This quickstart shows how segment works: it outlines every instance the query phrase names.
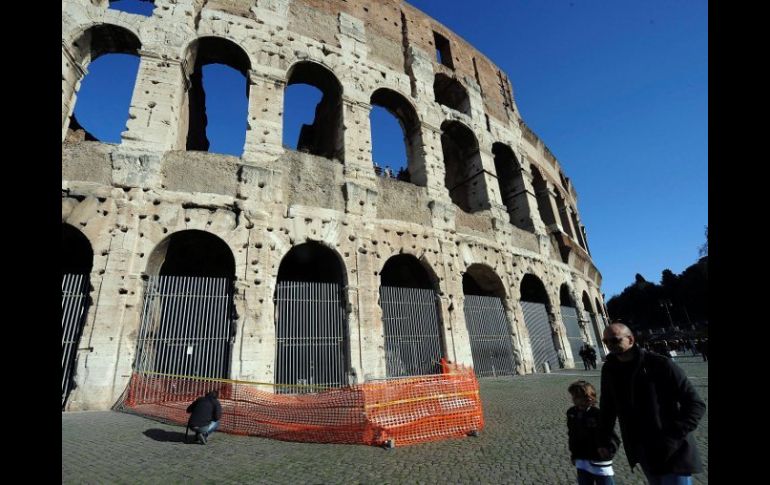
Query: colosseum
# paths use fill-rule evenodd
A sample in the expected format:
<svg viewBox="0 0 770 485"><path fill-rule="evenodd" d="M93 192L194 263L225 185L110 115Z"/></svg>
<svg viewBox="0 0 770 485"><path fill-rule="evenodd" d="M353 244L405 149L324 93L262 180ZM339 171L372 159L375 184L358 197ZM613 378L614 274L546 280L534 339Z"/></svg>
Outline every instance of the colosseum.
<svg viewBox="0 0 770 485"><path fill-rule="evenodd" d="M279 385L343 386L350 383L440 372L441 360L473 366L478 377L516 375L574 366L577 350L585 340L604 352L599 336L606 321L600 274L592 261L577 205L577 192L552 153L519 116L510 79L487 57L443 25L401 0L155 0L151 17L111 9L109 0L62 0L62 410L110 409L121 397L133 372L152 372L273 383L276 392L290 392ZM118 144L88 139L72 117L81 84L93 59L114 53L133 54L140 62L124 131ZM202 67L213 62L233 67L246 78L248 105L245 141L240 157L209 152ZM382 176L373 163L369 111L380 106L399 119L409 163L406 177ZM282 145L284 91L293 84L313 85L323 93L312 123L302 126L296 151Z"/></svg>

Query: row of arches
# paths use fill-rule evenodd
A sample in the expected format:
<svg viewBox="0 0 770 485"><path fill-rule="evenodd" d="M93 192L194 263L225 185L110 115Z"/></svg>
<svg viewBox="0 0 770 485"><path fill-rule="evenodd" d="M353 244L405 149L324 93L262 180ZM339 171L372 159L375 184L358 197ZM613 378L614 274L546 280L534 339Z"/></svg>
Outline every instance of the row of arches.
<svg viewBox="0 0 770 485"><path fill-rule="evenodd" d="M231 377L231 350L236 335L234 302L235 262L231 248L216 235L198 230L187 230L171 234L155 248L148 260L134 370L140 372L223 378ZM277 392L297 392L297 386L339 387L356 378L350 360L347 278L343 260L334 250L320 243L311 241L293 247L280 261L273 298L275 327L275 381ZM382 310L386 375L392 377L439 373L441 358L447 358L452 342L445 341L439 301L439 279L427 263L411 255L401 254L390 257L381 268L378 304ZM473 264L463 274L464 311L474 364L479 376L515 374L516 360L507 292L501 280L488 265ZM94 256L88 241L77 229L63 223L62 238L65 260L62 270L63 281L78 277L80 286L63 287L63 306L71 306L72 295L80 294L76 311L63 311L62 402L64 406L73 378L77 344L88 312L88 281ZM529 273L521 280L521 307L532 307L534 313L548 311L551 302L541 280ZM530 330L533 347L543 348L549 359L557 347L551 332L536 340L532 320L525 309L525 323Z"/></svg>
<svg viewBox="0 0 770 485"><path fill-rule="evenodd" d="M445 171L444 182L453 203L466 212L471 213L490 208L492 202L487 180L496 178L502 201L508 212L511 223L524 230L535 231L526 200L526 186L522 173L531 171L540 218L548 225L559 221L565 232L587 250L577 213L554 183L557 209L552 208L548 186L542 174L535 166L525 167L517 158L510 146L497 141L492 147L495 173L492 178L485 176L478 140L472 129L463 121L452 119L441 124L441 145ZM209 137L213 129L210 120L215 114L207 108L211 101L234 92L241 101L241 110L234 116L226 130L234 154L241 155L244 146L247 128L247 106L249 102L249 78L252 65L248 54L231 40L215 37L203 37L195 40L185 50L184 65L189 66L188 85L181 115L179 148L205 151L211 148ZM333 72L325 66L313 61L298 61L286 72L282 121L285 145L307 153L344 162L343 87ZM397 158L381 163L401 167L399 179L421 186L428 185L421 120L413 104L406 96L390 88L378 88L370 96L371 115L377 111L387 114L400 128L400 142L388 140L379 144L375 131L370 130L373 148L398 145L404 148L382 156ZM74 42L71 49L74 63L84 67L99 57L111 53L138 54L141 46L137 37L125 28L104 24L91 27ZM437 72L434 87L436 101L460 113L470 114L468 93L459 81ZM241 78L240 83L207 95L205 69L214 66L229 68ZM296 91L305 111L315 104L309 124L291 117L294 92L301 87L317 90L317 96L308 102ZM65 80L64 96L74 98L75 79ZM77 104L69 127L88 129L82 119L77 120ZM297 142L285 139L290 132Z"/></svg>

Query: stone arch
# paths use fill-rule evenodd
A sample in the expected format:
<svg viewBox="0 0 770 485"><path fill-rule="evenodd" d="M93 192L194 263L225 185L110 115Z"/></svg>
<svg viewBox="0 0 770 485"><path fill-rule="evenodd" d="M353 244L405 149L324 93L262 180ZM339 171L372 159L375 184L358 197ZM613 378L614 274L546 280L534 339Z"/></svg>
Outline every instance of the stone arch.
<svg viewBox="0 0 770 485"><path fill-rule="evenodd" d="M525 325L528 331L534 364L536 370L542 371L546 362L550 368L554 368L558 365L560 360L556 341L557 337L552 329L551 320L553 313L552 305L545 286L538 276L528 273L523 276L520 285L520 301Z"/></svg>
<svg viewBox="0 0 770 485"><path fill-rule="evenodd" d="M242 47L230 39L214 36L204 36L195 39L186 47L184 57L188 65L192 70L189 74L189 88L185 94L180 120L181 126L180 135L185 137L184 145L186 150L208 151L210 144L206 131L208 120L206 113L206 95L203 85L203 67L210 64L222 64L231 68L242 74L246 80L244 105L248 106L249 90L249 73L252 64L248 54ZM244 120L243 129L245 134L246 126L246 120Z"/></svg>
<svg viewBox="0 0 770 485"><path fill-rule="evenodd" d="M441 124L441 140L445 169L445 183L453 203L466 212L473 213L490 207L479 148L477 140L471 129L462 123L454 120L448 120Z"/></svg>
<svg viewBox="0 0 770 485"><path fill-rule="evenodd" d="M297 146L297 150L332 159L344 161L344 133L342 109L342 103L343 87L336 75L327 67L315 61L302 60L295 63L287 70L286 79L286 88L295 84L305 84L313 86L322 92L322 98L316 107L314 120L312 125L302 125Z"/></svg>
<svg viewBox="0 0 770 485"><path fill-rule="evenodd" d="M578 357L580 350L583 344L583 331L581 330L580 317L578 313L577 303L574 296L573 291L569 284L565 282L561 285L559 293L560 305L560 312L563 324L566 331L566 335L572 355L574 363Z"/></svg>
<svg viewBox="0 0 770 485"><path fill-rule="evenodd" d="M153 375L157 373L213 378L230 378L231 368L232 343L236 333L235 321L237 317L234 304L235 261L230 246L217 235L197 229L188 229L171 234L158 243L149 256L146 268L141 327L139 331L134 369L139 375Z"/></svg>
<svg viewBox="0 0 770 485"><path fill-rule="evenodd" d="M372 93L370 100L371 106L379 106L384 108L397 119L402 129L406 151L408 170L408 180L418 186L427 186L427 178L420 120L412 103L403 95L394 90L387 88L379 88Z"/></svg>
<svg viewBox="0 0 770 485"><path fill-rule="evenodd" d="M526 197L524 181L520 163L509 145L496 141L492 146L492 152L494 156L495 169L499 186L501 199L507 210L510 222L519 228L533 232L531 217L521 197Z"/></svg>
<svg viewBox="0 0 770 485"><path fill-rule="evenodd" d="M89 64L103 55L116 53L133 55L138 56L142 45L138 35L127 27L106 23L95 23L83 28L69 45L63 43L62 102L62 140L66 139L69 129L72 133L83 128L72 117L76 103L77 91L87 72L87 68Z"/></svg>
<svg viewBox="0 0 770 485"><path fill-rule="evenodd" d="M77 351L91 303L89 294L91 289L90 276L93 265L93 249L87 237L80 231L68 223L62 223L62 362L62 409L65 408L69 395L75 384L75 373L77 365Z"/></svg>
<svg viewBox="0 0 770 485"><path fill-rule="evenodd" d="M566 200L564 195L562 195L561 191L557 189L555 192L555 199L558 212L562 227L564 232L572 238L575 239L575 237L571 228L571 224L569 220L568 208L566 204Z"/></svg>
<svg viewBox="0 0 770 485"><path fill-rule="evenodd" d="M463 275L462 282L464 298L463 310L471 348L475 372L478 377L495 377L501 375L514 375L516 371L516 360L514 356L513 337L514 333L508 315L507 296L504 284L492 268L484 264L473 263L469 266Z"/></svg>
<svg viewBox="0 0 770 485"><path fill-rule="evenodd" d="M235 261L232 250L227 243L218 236L212 233L196 229L189 229L175 232L160 241L152 251L147 261L146 274L153 276L183 276L206 277L226 277L231 279L235 277Z"/></svg>
<svg viewBox="0 0 770 485"><path fill-rule="evenodd" d="M295 387L305 385L312 386L339 387L347 384L351 373L346 290L346 273L344 262L336 250L319 242L310 240L293 247L284 255L279 266L274 297L276 338L275 371L276 392L283 393L318 392L316 387Z"/></svg>
<svg viewBox="0 0 770 485"><path fill-rule="evenodd" d="M470 100L466 89L457 79L438 72L435 76L433 85L435 101L452 109L470 116L471 114Z"/></svg>
<svg viewBox="0 0 770 485"><path fill-rule="evenodd" d="M550 192L547 184L539 169L532 165L531 168L533 179L533 188L535 192L538 208L541 219L546 226L548 226L556 223L556 220L550 198Z"/></svg>
<svg viewBox="0 0 770 485"><path fill-rule="evenodd" d="M438 282L435 274L426 261L417 259L414 255L401 253L390 257L384 264L380 273L380 294L379 303L381 308L385 341L386 370L388 377L394 377L441 373L440 360L446 356L446 345L442 330L441 317L438 308Z"/></svg>

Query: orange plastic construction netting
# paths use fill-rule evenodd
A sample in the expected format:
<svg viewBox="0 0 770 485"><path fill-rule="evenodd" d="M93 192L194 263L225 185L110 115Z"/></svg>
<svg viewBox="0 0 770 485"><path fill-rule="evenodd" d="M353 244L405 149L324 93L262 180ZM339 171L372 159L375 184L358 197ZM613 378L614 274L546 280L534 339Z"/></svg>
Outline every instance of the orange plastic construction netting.
<svg viewBox="0 0 770 485"><path fill-rule="evenodd" d="M218 390L223 412L218 430L230 433L267 437L286 441L361 444L380 446L401 446L475 434L483 428L484 422L478 384L472 369L444 363L445 373L370 382L339 388L321 390L306 386L296 386L301 394L279 394L257 389L270 384L158 374L133 374L128 388L120 407L135 413L186 426L188 416L186 409L193 400L211 390Z"/></svg>

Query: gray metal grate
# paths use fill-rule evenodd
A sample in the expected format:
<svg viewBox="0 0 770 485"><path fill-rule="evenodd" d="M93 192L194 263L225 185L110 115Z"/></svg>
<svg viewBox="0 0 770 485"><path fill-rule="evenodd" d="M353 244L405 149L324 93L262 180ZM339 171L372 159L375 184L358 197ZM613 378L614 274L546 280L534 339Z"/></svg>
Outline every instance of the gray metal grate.
<svg viewBox="0 0 770 485"><path fill-rule="evenodd" d="M502 301L499 297L494 297L474 295L465 295L464 312L466 324L468 330L473 358L475 374L479 377L495 377L501 375L515 375L515 363L512 350L511 330Z"/></svg>
<svg viewBox="0 0 770 485"><path fill-rule="evenodd" d="M521 301L522 310L524 315L524 321L529 333L535 367L536 372L543 372L543 363L547 361L552 369L558 368L558 355L553 342L552 332L545 305L540 303Z"/></svg>
<svg viewBox="0 0 770 485"><path fill-rule="evenodd" d="M72 385L72 379L76 362L77 346L79 342L86 316L88 288L88 274L64 274L62 278L62 408L64 406Z"/></svg>
<svg viewBox="0 0 770 485"><path fill-rule="evenodd" d="M276 335L277 339L276 366L276 384L287 384L287 386L276 386L276 393L294 393L313 392L318 389L294 387L298 385L337 387L347 384L348 366L348 350L346 314L341 285L332 283L282 281L278 283L276 294Z"/></svg>
<svg viewBox="0 0 770 485"><path fill-rule="evenodd" d="M395 377L434 374L441 372L440 360L443 356L438 316L436 308L436 295L432 289L424 289L380 286L380 302L383 312L383 320L385 337L386 367L388 377Z"/></svg>

